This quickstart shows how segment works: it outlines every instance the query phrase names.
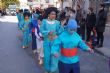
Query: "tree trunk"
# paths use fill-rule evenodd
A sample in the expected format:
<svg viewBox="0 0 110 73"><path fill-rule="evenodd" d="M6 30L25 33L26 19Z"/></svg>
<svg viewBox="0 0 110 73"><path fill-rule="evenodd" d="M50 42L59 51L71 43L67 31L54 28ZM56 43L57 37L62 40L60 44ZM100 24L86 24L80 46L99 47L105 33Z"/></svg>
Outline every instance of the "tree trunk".
<svg viewBox="0 0 110 73"><path fill-rule="evenodd" d="M61 8L63 11L63 0L61 0Z"/></svg>

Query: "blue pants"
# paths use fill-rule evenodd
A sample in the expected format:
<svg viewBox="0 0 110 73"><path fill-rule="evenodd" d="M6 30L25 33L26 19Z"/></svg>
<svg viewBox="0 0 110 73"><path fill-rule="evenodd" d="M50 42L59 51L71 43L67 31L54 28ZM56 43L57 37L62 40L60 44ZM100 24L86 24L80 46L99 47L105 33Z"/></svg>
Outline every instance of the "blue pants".
<svg viewBox="0 0 110 73"><path fill-rule="evenodd" d="M32 32L32 50L33 50L37 49L36 38L35 34L36 33Z"/></svg>
<svg viewBox="0 0 110 73"><path fill-rule="evenodd" d="M62 63L60 60L58 66L59 64L59 73L80 73L80 67L79 62L72 64L68 64Z"/></svg>
<svg viewBox="0 0 110 73"><path fill-rule="evenodd" d="M20 23L18 21L18 28L20 28L20 24L19 26Z"/></svg>

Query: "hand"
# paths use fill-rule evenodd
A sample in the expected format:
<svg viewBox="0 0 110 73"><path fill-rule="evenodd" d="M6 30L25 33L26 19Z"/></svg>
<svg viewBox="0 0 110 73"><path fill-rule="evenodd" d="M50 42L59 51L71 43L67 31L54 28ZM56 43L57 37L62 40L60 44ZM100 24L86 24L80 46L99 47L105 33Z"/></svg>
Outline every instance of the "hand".
<svg viewBox="0 0 110 73"><path fill-rule="evenodd" d="M53 36L51 35L48 36L49 40L53 40Z"/></svg>
<svg viewBox="0 0 110 73"><path fill-rule="evenodd" d="M40 38L39 37L39 41L42 41L44 39Z"/></svg>
<svg viewBox="0 0 110 73"><path fill-rule="evenodd" d="M63 27L66 22L66 19L62 21L61 22L61 23Z"/></svg>
<svg viewBox="0 0 110 73"><path fill-rule="evenodd" d="M58 37L55 35L49 35L49 39L52 40L56 39Z"/></svg>
<svg viewBox="0 0 110 73"><path fill-rule="evenodd" d="M94 53L94 50L90 48L87 50L91 53Z"/></svg>
<svg viewBox="0 0 110 73"><path fill-rule="evenodd" d="M31 36L31 34L28 35Z"/></svg>
<svg viewBox="0 0 110 73"><path fill-rule="evenodd" d="M55 31L51 31L50 30L49 35L53 35L53 32Z"/></svg>
<svg viewBox="0 0 110 73"><path fill-rule="evenodd" d="M55 35L54 38L55 39L59 36Z"/></svg>

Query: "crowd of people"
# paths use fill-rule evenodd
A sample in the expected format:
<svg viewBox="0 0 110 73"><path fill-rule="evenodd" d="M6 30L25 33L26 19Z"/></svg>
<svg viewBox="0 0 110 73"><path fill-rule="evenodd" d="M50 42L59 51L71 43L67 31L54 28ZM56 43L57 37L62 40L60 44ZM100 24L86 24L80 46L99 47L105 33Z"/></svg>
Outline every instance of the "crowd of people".
<svg viewBox="0 0 110 73"><path fill-rule="evenodd" d="M2 16L6 15L6 10L5 9L1 9L0 7L0 16Z"/></svg>
<svg viewBox="0 0 110 73"><path fill-rule="evenodd" d="M57 8L53 7L50 7L44 10L39 9L33 10L31 8L31 12L29 11L25 11L25 12L21 9L17 11L18 23L18 27L22 33L23 35L22 48L24 49L28 48L30 43L32 44L33 55L36 56L37 53L38 55L38 61L39 65L41 65L43 64L45 72L46 73L53 73L57 72L58 69L59 71L59 73L80 73L80 69L79 58L77 54L79 48L85 51L89 51L89 52L93 53L93 50L91 46L93 46L94 41L95 37L97 39L96 46L98 47L102 47L103 45L103 40L104 38L103 33L105 29L106 17L106 13L104 9L104 5L102 3L100 6L100 10L98 14L98 20L96 17L96 13L95 15L94 10L91 6L88 10L88 12L87 17L83 16L82 11L80 5L77 5L77 6L76 10L72 9L68 7L61 11L58 11ZM94 39L91 41L93 41L90 47L86 42L90 42L92 37L91 37L92 35ZM90 33L94 32L93 33L93 34Z"/></svg>

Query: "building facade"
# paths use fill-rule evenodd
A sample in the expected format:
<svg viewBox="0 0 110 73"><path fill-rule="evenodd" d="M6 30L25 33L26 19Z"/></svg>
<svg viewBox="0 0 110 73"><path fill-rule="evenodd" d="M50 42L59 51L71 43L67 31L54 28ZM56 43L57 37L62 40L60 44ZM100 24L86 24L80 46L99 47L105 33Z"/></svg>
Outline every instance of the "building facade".
<svg viewBox="0 0 110 73"><path fill-rule="evenodd" d="M60 0L28 0L28 4L33 6L34 7L46 8L50 6L54 6L58 8L60 7Z"/></svg>
<svg viewBox="0 0 110 73"><path fill-rule="evenodd" d="M0 0L0 9L2 9L2 1Z"/></svg>
<svg viewBox="0 0 110 73"><path fill-rule="evenodd" d="M27 0L19 0L20 2L20 9L29 9L29 6L27 4Z"/></svg>

